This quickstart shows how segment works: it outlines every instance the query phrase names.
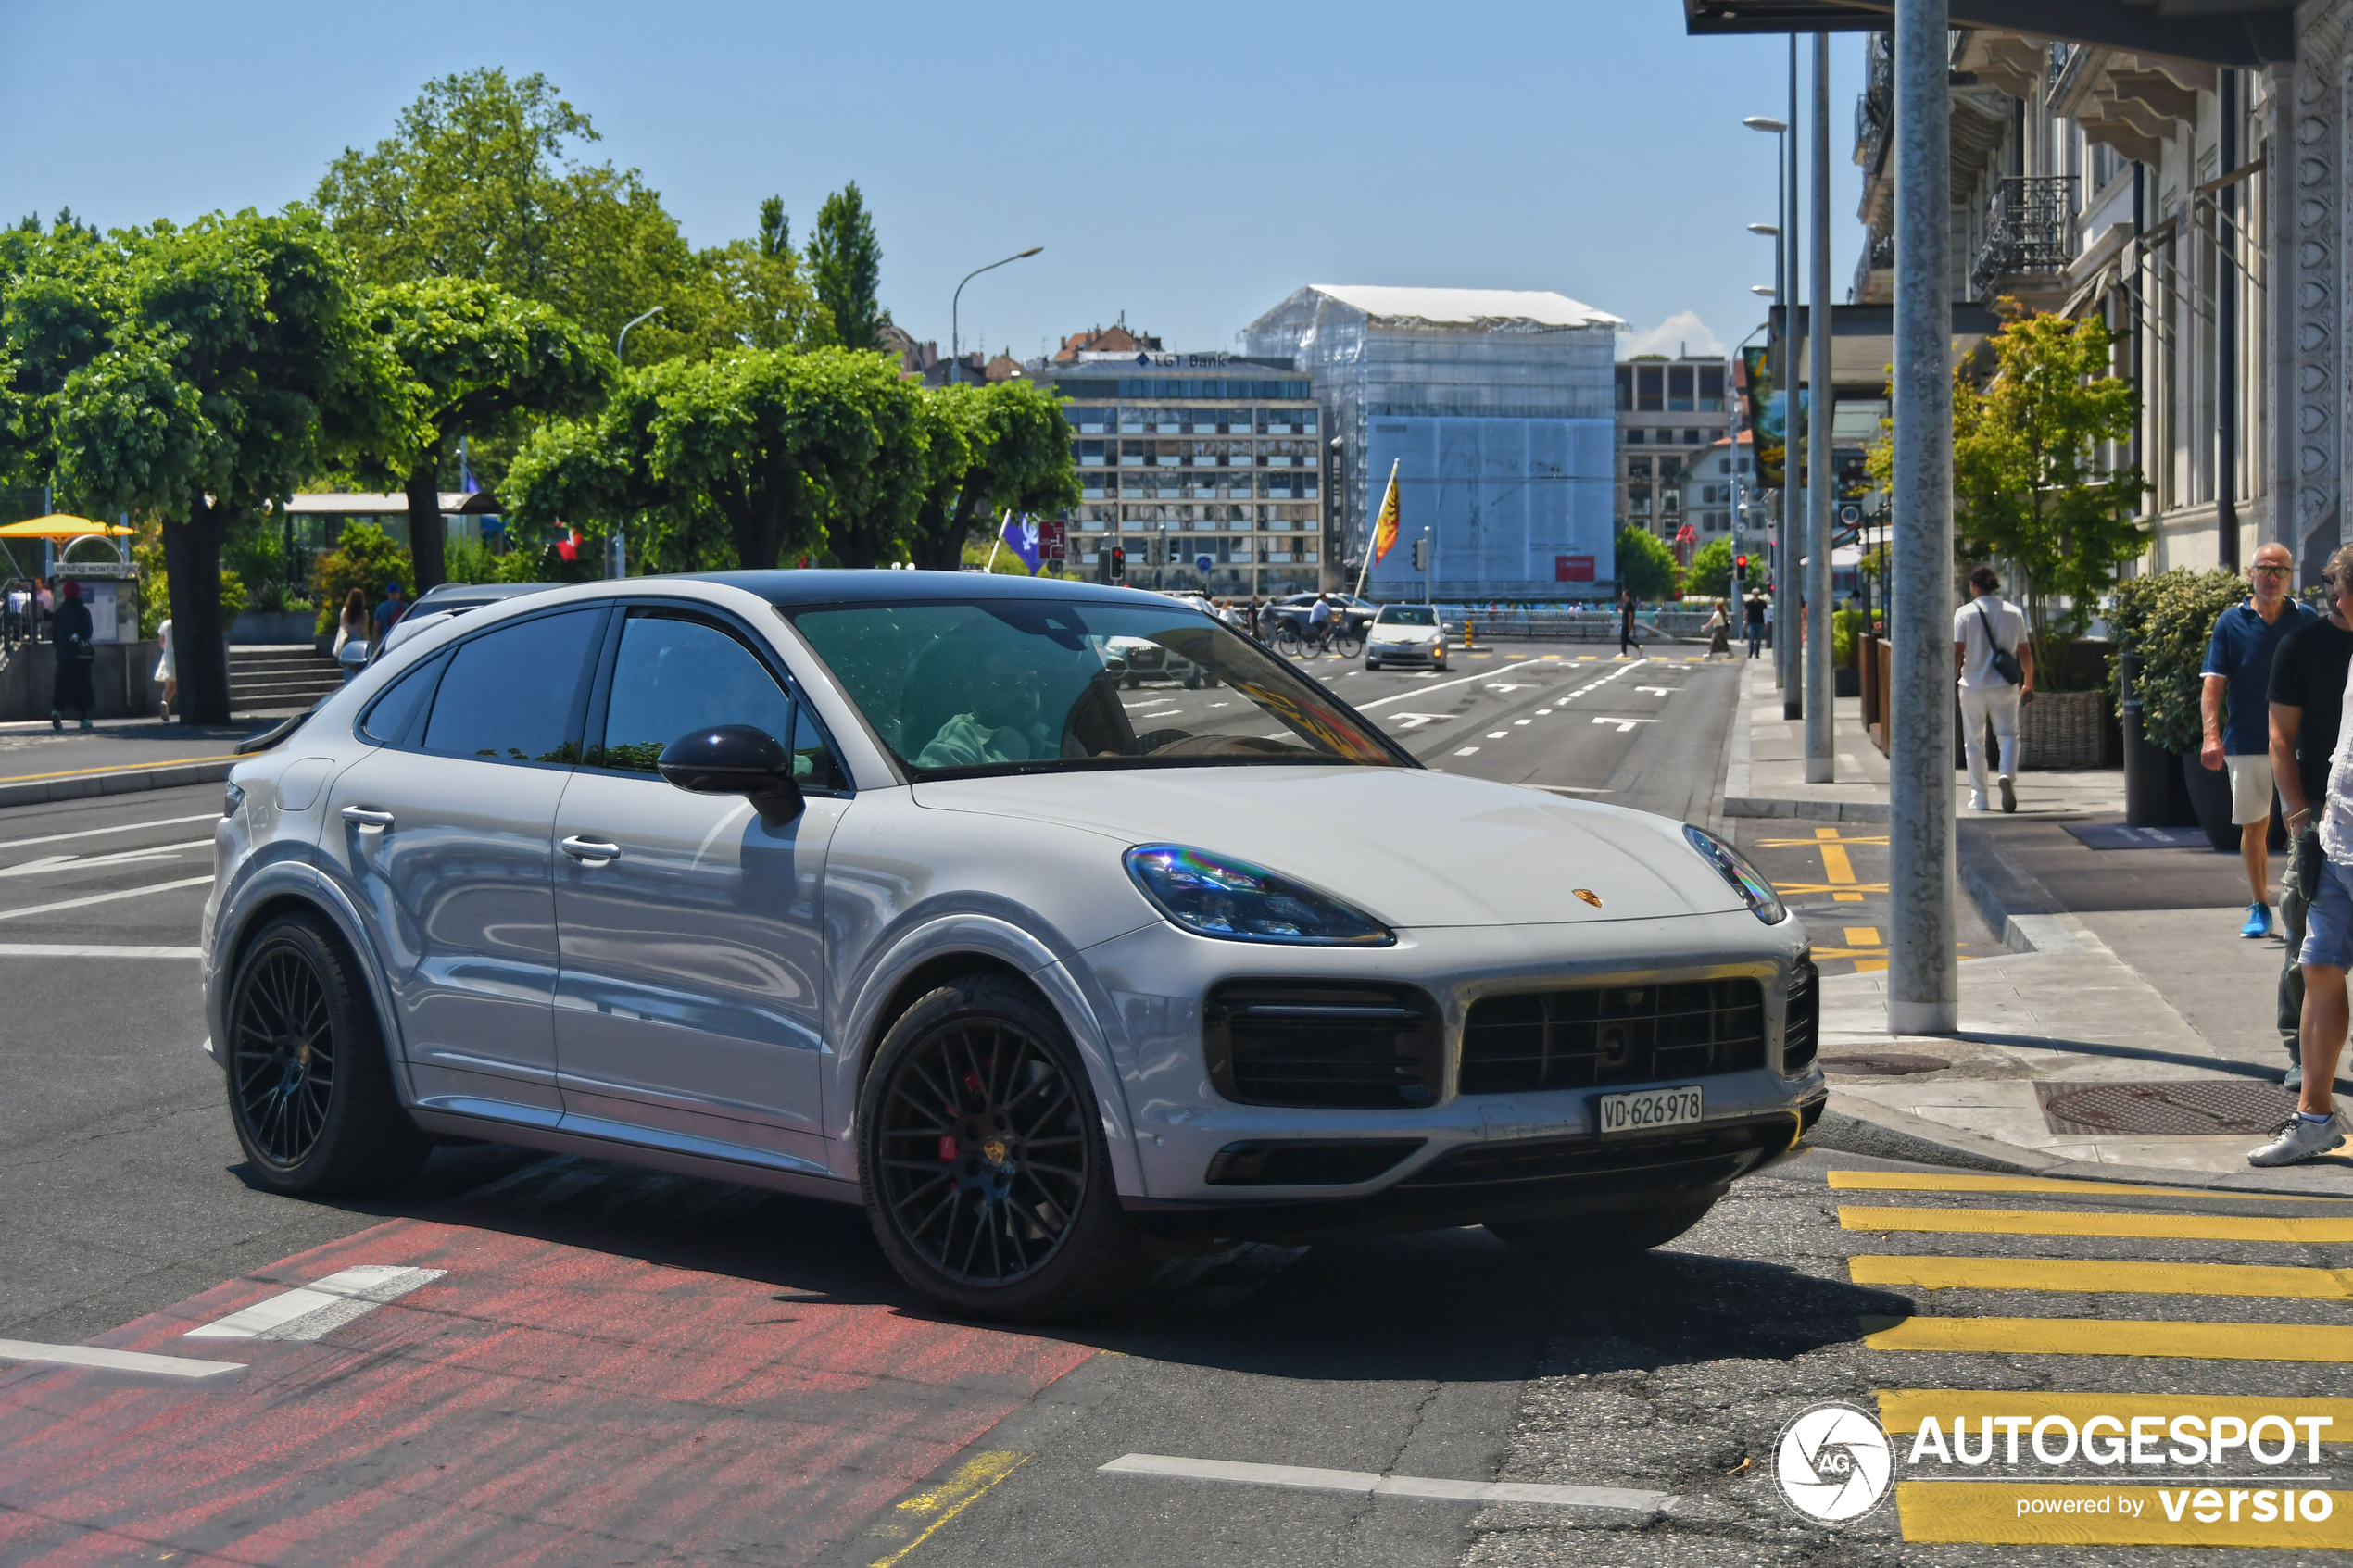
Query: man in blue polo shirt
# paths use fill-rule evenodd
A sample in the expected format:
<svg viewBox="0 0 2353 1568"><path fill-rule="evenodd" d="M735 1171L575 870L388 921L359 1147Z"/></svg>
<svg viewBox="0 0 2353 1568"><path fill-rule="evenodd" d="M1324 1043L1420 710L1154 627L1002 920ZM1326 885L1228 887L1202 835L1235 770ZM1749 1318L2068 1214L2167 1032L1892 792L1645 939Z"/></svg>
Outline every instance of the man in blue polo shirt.
<svg viewBox="0 0 2353 1568"><path fill-rule="evenodd" d="M2258 547L2249 569L2254 594L2247 601L2224 610L2217 621L2202 669L2203 765L2210 770L2227 767L2231 780L2232 821L2241 828L2241 854L2249 880L2251 904L2240 935L2253 939L2271 935L2267 842L2274 789L2269 730L2268 687L2275 651L2286 635L2313 620L2313 612L2288 596L2292 560L2285 546L2273 542Z"/></svg>

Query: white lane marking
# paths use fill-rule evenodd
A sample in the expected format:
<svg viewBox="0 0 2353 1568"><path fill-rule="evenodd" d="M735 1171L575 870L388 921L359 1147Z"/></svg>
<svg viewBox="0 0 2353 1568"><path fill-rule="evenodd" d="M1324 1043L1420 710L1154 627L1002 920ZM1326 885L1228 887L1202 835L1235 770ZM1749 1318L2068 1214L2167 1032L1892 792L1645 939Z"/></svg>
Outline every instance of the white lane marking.
<svg viewBox="0 0 2353 1568"><path fill-rule="evenodd" d="M1412 691L1356 705L1358 711L1366 711L1391 702L1424 696L1428 692L1485 679L1488 675L1504 674L1515 670L1527 668L1538 661L1530 659L1486 674L1469 674L1448 682L1434 684L1424 691Z"/></svg>
<svg viewBox="0 0 2353 1568"><path fill-rule="evenodd" d="M1535 710L1536 716L1551 716L1555 710L1548 708Z"/></svg>
<svg viewBox="0 0 2353 1568"><path fill-rule="evenodd" d="M1507 731L1496 731L1488 734L1485 738L1491 739L1505 738L1508 733Z"/></svg>
<svg viewBox="0 0 2353 1568"><path fill-rule="evenodd" d="M213 848L213 839L201 840L88 856L64 854L46 856L0 869L0 878L72 870L92 869L136 863L148 859L182 854L199 848Z"/></svg>
<svg viewBox="0 0 2353 1568"><path fill-rule="evenodd" d="M1683 688L1672 688L1658 686L1649 686L1638 685L1635 690L1642 692L1652 693L1664 696L1672 695Z"/></svg>
<svg viewBox="0 0 2353 1568"><path fill-rule="evenodd" d="M1526 726L1533 721L1529 719L1520 719L1514 721L1515 726Z"/></svg>
<svg viewBox="0 0 2353 1568"><path fill-rule="evenodd" d="M1099 1467L1100 1474L1207 1481L1279 1488L1445 1500L1529 1503L1618 1510L1648 1513L1665 1511L1676 1500L1675 1494L1630 1488L1499 1482L1482 1483L1297 1466L1254 1463L1129 1453Z"/></svg>
<svg viewBox="0 0 2353 1568"><path fill-rule="evenodd" d="M1477 745L1460 748L1453 754L1458 757L1473 755L1480 749Z"/></svg>
<svg viewBox="0 0 2353 1568"><path fill-rule="evenodd" d="M1638 724L1655 722L1655 720L1644 718L1620 718L1605 716L1594 716L1591 722L1597 725L1612 724L1617 726L1620 734L1630 733Z"/></svg>
<svg viewBox="0 0 2353 1568"><path fill-rule="evenodd" d="M150 960L195 960L202 957L202 949L195 947L141 946L110 946L72 944L0 943L0 958L111 958Z"/></svg>
<svg viewBox="0 0 2353 1568"><path fill-rule="evenodd" d="M41 905L0 911L0 920L11 920L200 885L209 885L215 879L208 873L202 876L94 895Z"/></svg>
<svg viewBox="0 0 2353 1568"><path fill-rule="evenodd" d="M58 1363L196 1379L242 1370L245 1363L164 1356L82 1346L52 1345L0 1338L0 1360Z"/></svg>
<svg viewBox="0 0 2353 1568"><path fill-rule="evenodd" d="M443 1276L446 1271L391 1265L363 1265L344 1269L305 1286L289 1290L186 1333L185 1338L251 1338L311 1341L380 1306Z"/></svg>
<svg viewBox="0 0 2353 1568"><path fill-rule="evenodd" d="M1400 721L1403 729L1412 730L1431 722L1447 721L1455 716L1420 713L1409 713L1402 711L1390 716L1393 720Z"/></svg>
<svg viewBox="0 0 2353 1568"><path fill-rule="evenodd" d="M49 843L60 842L98 835L181 823L196 821L218 820L219 813L209 811L190 815L9 840L0 840L0 850Z"/></svg>
<svg viewBox="0 0 2353 1568"><path fill-rule="evenodd" d="M1507 693L1526 688L1525 684L1509 683L1491 682L1487 684L1487 689L1504 693Z"/></svg>

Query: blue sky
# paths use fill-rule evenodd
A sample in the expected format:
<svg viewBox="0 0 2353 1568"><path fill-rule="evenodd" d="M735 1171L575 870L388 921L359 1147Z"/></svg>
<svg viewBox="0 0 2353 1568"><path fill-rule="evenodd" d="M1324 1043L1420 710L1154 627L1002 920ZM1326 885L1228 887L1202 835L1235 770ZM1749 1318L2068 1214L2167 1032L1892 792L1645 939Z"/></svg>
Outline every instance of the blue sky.
<svg viewBox="0 0 2353 1568"><path fill-rule="evenodd" d="M1677 0L1553 0L1547 4L504 4L7 3L0 7L0 47L14 106L0 132L0 215L70 207L104 226L302 199L342 147L372 144L427 78L484 65L546 73L603 133L592 156L639 169L698 245L752 232L761 198L782 194L800 239L824 193L854 178L869 197L885 250L882 299L918 337L949 337L950 293L964 271L1033 244L1045 253L980 278L963 291L963 338L1033 357L1042 342L1120 316L1180 349L1230 348L1246 321L1307 282L1554 289L1626 318L1652 346L1739 341L1761 317L1748 284L1771 282L1770 245L1743 227L1772 216L1775 140L1741 128L1743 115L1786 113L1784 40L1686 38ZM1843 299L1858 240L1850 132L1861 47L1854 35L1832 39L1833 290Z"/></svg>

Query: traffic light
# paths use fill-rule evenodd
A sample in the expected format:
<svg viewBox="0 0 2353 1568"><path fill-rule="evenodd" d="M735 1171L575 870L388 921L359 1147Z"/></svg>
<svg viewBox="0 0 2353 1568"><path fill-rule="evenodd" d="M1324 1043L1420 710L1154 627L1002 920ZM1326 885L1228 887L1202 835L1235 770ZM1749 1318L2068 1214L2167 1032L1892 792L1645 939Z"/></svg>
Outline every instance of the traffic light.
<svg viewBox="0 0 2353 1568"><path fill-rule="evenodd" d="M1109 575L1111 580L1114 582L1124 581L1126 567L1126 550L1120 547L1113 547L1109 552Z"/></svg>
<svg viewBox="0 0 2353 1568"><path fill-rule="evenodd" d="M1413 542L1412 565L1416 572L1427 571L1428 564L1429 542L1427 535L1416 537Z"/></svg>
<svg viewBox="0 0 2353 1568"><path fill-rule="evenodd" d="M1744 577L1748 574L1749 558L1744 553L1736 557L1736 571L1738 575Z"/></svg>

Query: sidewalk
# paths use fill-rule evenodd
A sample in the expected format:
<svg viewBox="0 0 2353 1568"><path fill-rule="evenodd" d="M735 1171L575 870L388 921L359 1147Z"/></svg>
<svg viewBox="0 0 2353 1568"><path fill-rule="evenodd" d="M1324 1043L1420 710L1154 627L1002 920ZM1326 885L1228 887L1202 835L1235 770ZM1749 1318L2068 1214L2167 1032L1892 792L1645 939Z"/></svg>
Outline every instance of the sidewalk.
<svg viewBox="0 0 2353 1568"><path fill-rule="evenodd" d="M90 732L52 730L47 721L0 724L0 808L203 783L226 778L238 743L282 721L279 716L267 716L218 726L187 725L146 717L99 721Z"/></svg>
<svg viewBox="0 0 2353 1568"><path fill-rule="evenodd" d="M1821 1055L1833 1094L1818 1143L1919 1159L1932 1144L1947 1159L1990 1167L2099 1176L2353 1194L2353 1148L2294 1168L2257 1172L2243 1158L2294 1106L2277 1081L2288 1060L2273 1023L2284 942L2237 937L2247 895L2239 859L2197 847L2094 848L2082 831L2123 820L2120 771L2021 772L2017 814L1966 813L1967 776L1955 771L1958 890L2009 951L1961 964L1961 1031L1954 1037L1897 1036L1887 1032L1883 969L1824 979ZM1839 701L1834 720L1837 784L1805 783L1802 724L1785 721L1768 661L1748 668L1728 753L1726 815L1877 822L1887 821L1887 762L1861 732L1856 700Z"/></svg>

